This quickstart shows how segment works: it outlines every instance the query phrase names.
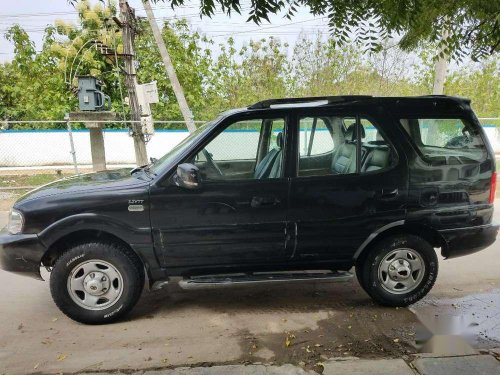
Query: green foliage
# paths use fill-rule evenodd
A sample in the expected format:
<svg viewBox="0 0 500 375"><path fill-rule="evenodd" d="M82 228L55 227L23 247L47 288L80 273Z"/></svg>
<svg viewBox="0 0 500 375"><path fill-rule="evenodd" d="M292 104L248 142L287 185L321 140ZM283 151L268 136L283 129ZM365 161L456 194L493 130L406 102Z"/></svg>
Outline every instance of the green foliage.
<svg viewBox="0 0 500 375"><path fill-rule="evenodd" d="M491 58L480 63L478 67L470 66L466 66L459 71L451 73L445 84L445 92L452 92L459 96L468 97L473 99L472 106L475 111L485 117L498 117L500 114L500 62L498 58Z"/></svg>
<svg viewBox="0 0 500 375"><path fill-rule="evenodd" d="M20 27L16 25L7 32L6 38L14 44L15 56L12 62L0 64L0 118L20 119L55 118L62 117L71 100L65 93L63 79L50 51L50 47L53 43L53 28L48 28L45 33L44 46L42 53L36 53L34 45L25 31Z"/></svg>
<svg viewBox="0 0 500 375"><path fill-rule="evenodd" d="M290 64L287 60L285 46L273 37L267 40L263 39L256 42L250 42L248 46L244 46L238 52L234 47L234 42L230 39L226 45L220 45L221 52L214 64L211 74L211 84L208 88L208 92L211 103L208 107L207 116L213 117L221 109L225 110L232 108L245 106L262 99L271 97L278 98L289 96L293 93L289 88L290 72Z"/></svg>
<svg viewBox="0 0 500 375"><path fill-rule="evenodd" d="M219 44L193 30L185 20L163 23L162 33L181 84L196 120L209 120L224 110L248 105L263 99L300 96L361 94L380 95L422 95L432 93L434 56L439 44L422 44L415 54L408 54L397 46L389 45L388 39L381 40L379 52L368 53L356 43L339 45L335 40L320 34L311 36L301 35L294 46L289 46L278 39L270 38L250 41L238 49L231 38ZM121 36L111 24L110 17L117 10L113 7L91 6L84 0L77 7L80 17L77 25L57 21L55 25L47 28L41 52L36 52L33 43L21 27L14 25L5 36L15 47L15 56L12 61L0 64L0 119L23 120L62 120L64 113L78 109L76 99L70 88L75 86L74 76L78 74L95 74L106 83L105 92L111 96L114 110L127 115L128 107L123 105L122 97L127 95L120 69L123 61L112 56L102 56L98 45L104 44L121 53ZM499 60L496 54L478 63L469 63L451 72L445 84L445 94L470 97L479 116L500 117L499 82ZM154 120L182 120L182 116L149 27L145 21L139 21L135 47L138 81L142 83L157 81L161 102L152 106Z"/></svg>
<svg viewBox="0 0 500 375"><path fill-rule="evenodd" d="M79 16L79 26L58 21L54 25L46 28L41 52L37 54L33 43L26 32L18 25L12 26L4 37L14 45L15 58L11 61L0 65L0 118L16 120L34 120L38 119L61 120L64 114L77 108L77 100L72 92L76 85L76 74L91 74L99 76L111 88L113 103L121 103L116 86L120 79L113 61L100 55L93 40L97 40L110 45L120 36L114 36L105 24L115 8L104 8L99 4L91 6L87 0L83 0L76 6ZM50 124L38 124L36 128L54 127ZM16 125L15 128L26 128L26 125Z"/></svg>
<svg viewBox="0 0 500 375"><path fill-rule="evenodd" d="M178 77L184 89L186 98L196 119L201 117L204 109L207 105L206 88L210 83L212 62L211 49L203 47L204 40L197 32L191 32L186 20L180 20L173 23L165 23L162 33L166 43ZM170 119L181 120L182 118L174 93L167 76L157 47L147 22L142 22L141 27L142 31L136 41L135 50L139 64L137 71L139 82L148 82L156 80L161 99L160 103L152 105L153 117L159 119Z"/></svg>
<svg viewBox="0 0 500 375"><path fill-rule="evenodd" d="M459 59L469 55L476 61L499 50L500 46L500 2L487 0L452 0L446 1L424 0L405 1L397 0L364 0L360 1L344 0L251 0L248 20L258 24L269 20L269 14L284 13L290 20L296 13L299 6L308 7L314 15L328 17L332 40L338 45L348 45L353 39L363 45L365 49L374 52L380 51L383 47L384 41L389 35L401 35L399 45L404 50L416 49L421 43L428 42L441 43L443 48L438 49L444 53ZM201 0L201 15L212 16L218 8L230 16L233 12L241 13L242 5L240 0ZM185 0L152 0L170 3L174 9L189 2ZM444 34L449 35L443 39Z"/></svg>

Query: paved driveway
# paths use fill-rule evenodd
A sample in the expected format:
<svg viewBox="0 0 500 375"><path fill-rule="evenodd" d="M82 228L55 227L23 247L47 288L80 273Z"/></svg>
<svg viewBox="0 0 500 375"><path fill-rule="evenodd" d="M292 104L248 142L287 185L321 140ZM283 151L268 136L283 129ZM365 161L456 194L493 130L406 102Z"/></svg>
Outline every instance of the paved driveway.
<svg viewBox="0 0 500 375"><path fill-rule="evenodd" d="M8 213L7 211L0 211L0 228L2 228L6 226L7 225L7 221Z"/></svg>
<svg viewBox="0 0 500 375"><path fill-rule="evenodd" d="M184 292L174 288L145 294L127 321L105 326L86 326L73 322L60 313L52 302L47 283L21 277L0 271L0 373L65 372L113 369L135 369L182 365L259 362L296 363L311 369L327 357L357 356L365 358L400 357L413 352L417 319L410 309L390 309L375 306L354 280L345 284L311 283L281 285L253 288L240 288ZM486 250L470 256L441 262L438 281L430 295L415 307L419 312L477 317L474 322L471 341L477 347L499 346L500 308L500 242ZM0 226L6 225L6 213L0 213Z"/></svg>

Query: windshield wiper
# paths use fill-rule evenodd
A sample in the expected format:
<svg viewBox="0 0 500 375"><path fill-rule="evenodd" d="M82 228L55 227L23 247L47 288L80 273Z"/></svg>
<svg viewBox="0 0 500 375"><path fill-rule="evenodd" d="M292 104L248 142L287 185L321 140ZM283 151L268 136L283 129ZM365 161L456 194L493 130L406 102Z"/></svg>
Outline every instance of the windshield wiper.
<svg viewBox="0 0 500 375"><path fill-rule="evenodd" d="M142 165L144 166L139 166L134 168L134 169L131 170L130 174L132 175L137 172L142 170L147 167L149 166L147 165Z"/></svg>
<svg viewBox="0 0 500 375"><path fill-rule="evenodd" d="M157 174L151 171L151 167L152 167L154 163L153 163L146 165L143 169L148 175L152 176L156 176Z"/></svg>
<svg viewBox="0 0 500 375"><path fill-rule="evenodd" d="M132 175L137 172L142 171L143 171L149 175L150 176L156 176L157 174L151 171L151 167L154 165L155 161L154 161L149 164L148 164L142 166L136 167L129 173Z"/></svg>

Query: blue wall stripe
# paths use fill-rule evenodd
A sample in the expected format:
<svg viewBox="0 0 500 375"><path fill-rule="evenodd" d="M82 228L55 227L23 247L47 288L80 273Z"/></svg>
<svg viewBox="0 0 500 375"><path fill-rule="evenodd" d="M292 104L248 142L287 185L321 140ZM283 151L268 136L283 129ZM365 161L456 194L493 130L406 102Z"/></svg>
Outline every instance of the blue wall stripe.
<svg viewBox="0 0 500 375"><path fill-rule="evenodd" d="M10 130L0 130L0 134L19 133L65 133L69 132L65 129L12 129ZM187 130L179 129L157 129L156 132L161 133L187 133ZM109 132L110 133L128 133L128 129L104 129L105 133ZM257 132L257 130L247 129L236 129L232 130L228 130L228 132ZM87 133L90 131L87 129L72 129L72 133ZM493 124L485 124L481 126L484 128L496 128L497 126ZM317 129L317 131L327 130L325 129ZM306 129L301 129L302 132ZM370 129L374 127L368 127ZM310 132L310 129L307 130Z"/></svg>

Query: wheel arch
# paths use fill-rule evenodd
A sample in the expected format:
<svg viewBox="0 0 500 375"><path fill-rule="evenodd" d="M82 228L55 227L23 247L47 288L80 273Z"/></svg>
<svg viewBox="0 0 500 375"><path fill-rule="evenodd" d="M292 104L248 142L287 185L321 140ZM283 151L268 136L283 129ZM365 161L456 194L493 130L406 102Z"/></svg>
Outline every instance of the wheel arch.
<svg viewBox="0 0 500 375"><path fill-rule="evenodd" d="M117 235L104 230L92 229L81 229L65 234L50 244L42 257L41 262L44 267L52 267L60 256L66 251L72 247L82 243L94 241L99 242L110 242L118 244L135 256L142 265L145 276L147 276L150 280L149 268L144 260L138 252L124 240Z"/></svg>
<svg viewBox="0 0 500 375"><path fill-rule="evenodd" d="M402 234L409 234L419 236L431 244L435 248L441 248L441 252L445 253L447 247L447 243L437 230L425 225L413 223L407 223L403 220L397 222L391 223L381 228L377 231L371 234L363 244L359 247L354 255L353 259L356 264L362 261L374 246L379 242L390 236Z"/></svg>

